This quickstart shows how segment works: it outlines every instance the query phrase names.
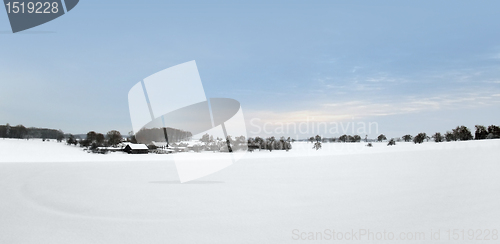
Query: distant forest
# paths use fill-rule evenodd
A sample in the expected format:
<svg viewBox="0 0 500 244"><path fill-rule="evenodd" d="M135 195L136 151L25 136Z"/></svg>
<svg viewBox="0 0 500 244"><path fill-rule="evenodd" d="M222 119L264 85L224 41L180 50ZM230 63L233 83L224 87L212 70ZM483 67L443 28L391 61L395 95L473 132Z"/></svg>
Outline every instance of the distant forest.
<svg viewBox="0 0 500 244"><path fill-rule="evenodd" d="M151 144L152 141L159 142L166 142L165 134L164 133L163 128L151 128L149 129L141 129L136 133L135 138L138 143L147 144ZM177 142L185 140L189 140L192 136L193 133L168 127L166 129L168 137L169 142Z"/></svg>
<svg viewBox="0 0 500 244"><path fill-rule="evenodd" d="M60 141L64 140L66 138L82 139L83 140L87 139L87 134L76 135L66 134L61 130L44 128L28 127L21 125L12 126L7 123L6 125L0 125L0 138L5 138L28 139L34 138L53 139ZM135 143L151 144L152 141L159 142L164 142L166 141L163 128L153 128L149 129L141 129L135 136L129 133L130 140ZM168 136L169 142L177 142L185 140L189 140L192 136L191 132L184 131L168 127L166 129Z"/></svg>
<svg viewBox="0 0 500 244"><path fill-rule="evenodd" d="M55 139L64 139L65 135L61 130L49 129L45 128L27 127L20 125L12 126L7 123L6 125L0 125L0 138L10 138L27 139L32 138Z"/></svg>

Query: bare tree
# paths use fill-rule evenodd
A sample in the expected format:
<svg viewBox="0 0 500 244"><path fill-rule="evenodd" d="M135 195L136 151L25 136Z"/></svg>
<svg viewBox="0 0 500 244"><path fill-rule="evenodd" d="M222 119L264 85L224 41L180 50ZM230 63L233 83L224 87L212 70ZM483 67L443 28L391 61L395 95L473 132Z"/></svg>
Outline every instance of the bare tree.
<svg viewBox="0 0 500 244"><path fill-rule="evenodd" d="M417 143L419 144L423 143L426 138L427 140L427 136L426 133L419 133L418 135L413 138L413 141L416 145Z"/></svg>
<svg viewBox="0 0 500 244"><path fill-rule="evenodd" d="M115 130L110 130L106 135L107 141L108 139L108 144L112 146L117 146L122 140L122 136L120 132Z"/></svg>
<svg viewBox="0 0 500 244"><path fill-rule="evenodd" d="M411 135L407 134L406 136L405 134L402 138L405 142L409 142L412 141L413 137Z"/></svg>
<svg viewBox="0 0 500 244"><path fill-rule="evenodd" d="M443 141L444 137L440 134L442 133L437 132L431 137L435 140L434 141L438 143Z"/></svg>
<svg viewBox="0 0 500 244"><path fill-rule="evenodd" d="M321 136L318 135L314 137L316 141L313 147L313 149L314 149L318 150L322 148L321 141Z"/></svg>

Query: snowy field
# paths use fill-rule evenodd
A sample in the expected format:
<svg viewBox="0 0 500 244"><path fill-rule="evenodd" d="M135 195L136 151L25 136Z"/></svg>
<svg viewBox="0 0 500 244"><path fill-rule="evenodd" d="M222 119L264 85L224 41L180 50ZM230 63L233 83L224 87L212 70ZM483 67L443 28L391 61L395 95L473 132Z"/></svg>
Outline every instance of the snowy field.
<svg viewBox="0 0 500 244"><path fill-rule="evenodd" d="M321 151L312 150L312 143L294 143L292 151L258 151L246 154L242 160L219 172L195 181L180 184L171 155L128 155L120 153L101 155L85 153L79 148L55 142L0 139L0 244L27 243L285 243L353 243L401 243L401 236L415 236L412 243L471 243L467 232L473 230L474 238L491 239L482 243L499 243L493 239L495 230L500 230L500 140L439 143L429 142L419 145L403 142L389 148L385 143L375 143L371 149L362 144L324 143ZM459 232L459 241L450 240L447 230ZM332 231L343 233L342 240L332 240ZM359 240L344 240L349 236L353 233ZM372 240L368 235L360 236L363 231L372 232ZM376 240L385 231L387 237Z"/></svg>

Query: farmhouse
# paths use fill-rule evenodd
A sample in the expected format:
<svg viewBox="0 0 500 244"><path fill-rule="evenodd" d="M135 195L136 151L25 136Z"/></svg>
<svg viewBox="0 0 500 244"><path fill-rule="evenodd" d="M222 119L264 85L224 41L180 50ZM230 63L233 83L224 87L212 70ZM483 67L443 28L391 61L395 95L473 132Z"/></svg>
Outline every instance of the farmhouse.
<svg viewBox="0 0 500 244"><path fill-rule="evenodd" d="M125 146L124 151L130 154L146 154L149 152L149 148L144 144L129 144Z"/></svg>

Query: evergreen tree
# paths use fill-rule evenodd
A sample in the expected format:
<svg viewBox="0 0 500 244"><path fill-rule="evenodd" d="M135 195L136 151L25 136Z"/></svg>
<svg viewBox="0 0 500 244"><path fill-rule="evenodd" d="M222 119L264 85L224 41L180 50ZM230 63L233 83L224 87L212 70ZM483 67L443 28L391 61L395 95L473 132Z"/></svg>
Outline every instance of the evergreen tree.
<svg viewBox="0 0 500 244"><path fill-rule="evenodd" d="M68 145L76 145L77 142L74 136L75 135L69 134L69 136L66 142Z"/></svg>

